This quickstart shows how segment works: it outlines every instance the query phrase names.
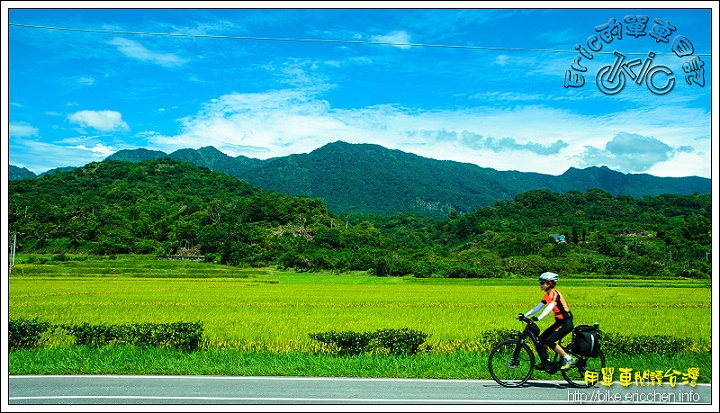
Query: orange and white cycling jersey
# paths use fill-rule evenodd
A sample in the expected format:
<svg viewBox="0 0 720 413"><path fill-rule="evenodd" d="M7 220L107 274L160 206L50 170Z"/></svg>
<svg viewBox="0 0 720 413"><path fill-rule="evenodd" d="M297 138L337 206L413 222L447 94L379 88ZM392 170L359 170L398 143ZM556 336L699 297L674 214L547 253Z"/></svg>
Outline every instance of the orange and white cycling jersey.
<svg viewBox="0 0 720 413"><path fill-rule="evenodd" d="M562 294L558 291L553 288L547 291L543 297L541 301L543 304L547 305L551 303L555 303L552 309L554 316L556 320L563 320L567 319L572 318L569 308Z"/></svg>

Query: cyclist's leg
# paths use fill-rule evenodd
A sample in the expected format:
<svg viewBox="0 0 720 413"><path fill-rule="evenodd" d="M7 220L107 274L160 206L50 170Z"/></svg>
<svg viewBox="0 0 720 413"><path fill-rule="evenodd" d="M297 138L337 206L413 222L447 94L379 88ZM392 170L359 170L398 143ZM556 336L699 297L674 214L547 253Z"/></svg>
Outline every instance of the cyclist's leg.
<svg viewBox="0 0 720 413"><path fill-rule="evenodd" d="M557 330L558 335L556 341L557 352L564 357L567 357L565 350L560 344L561 340L566 336L572 332L574 328L573 321L571 317L570 319L564 321L562 325L558 331Z"/></svg>
<svg viewBox="0 0 720 413"><path fill-rule="evenodd" d="M545 366L543 365L549 364L549 359L546 346L547 338L553 331L552 325L544 331L538 336L538 340L536 346L536 350L538 354L540 361L540 366Z"/></svg>
<svg viewBox="0 0 720 413"><path fill-rule="evenodd" d="M572 318L568 320L558 320L544 332L542 336L548 333L545 337L543 337L545 344L554 351L564 357L567 355L559 343L561 339L573 330Z"/></svg>
<svg viewBox="0 0 720 413"><path fill-rule="evenodd" d="M566 369L572 366L575 361L573 357L568 355L559 343L561 339L573 330L573 323L571 318L567 320L559 320L552 326L558 325L556 329L550 334L546 340L549 346L565 360L561 369Z"/></svg>

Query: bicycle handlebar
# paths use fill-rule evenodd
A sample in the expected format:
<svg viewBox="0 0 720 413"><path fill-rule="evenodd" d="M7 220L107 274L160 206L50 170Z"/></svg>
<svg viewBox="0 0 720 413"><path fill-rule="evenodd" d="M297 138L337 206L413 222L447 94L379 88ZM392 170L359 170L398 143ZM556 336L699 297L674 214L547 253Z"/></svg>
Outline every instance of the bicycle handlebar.
<svg viewBox="0 0 720 413"><path fill-rule="evenodd" d="M528 324L538 321L538 318L534 316L532 317L527 317L523 315L519 315L518 318L519 321L522 321Z"/></svg>

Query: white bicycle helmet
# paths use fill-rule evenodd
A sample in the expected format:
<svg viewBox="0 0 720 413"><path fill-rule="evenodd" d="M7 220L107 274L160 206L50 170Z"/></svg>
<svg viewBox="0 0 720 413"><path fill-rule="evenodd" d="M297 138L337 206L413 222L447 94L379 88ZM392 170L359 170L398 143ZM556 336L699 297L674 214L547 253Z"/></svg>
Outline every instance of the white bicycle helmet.
<svg viewBox="0 0 720 413"><path fill-rule="evenodd" d="M544 272L539 276L539 280L542 281L551 281L555 283L557 283L559 276L558 274L550 272Z"/></svg>

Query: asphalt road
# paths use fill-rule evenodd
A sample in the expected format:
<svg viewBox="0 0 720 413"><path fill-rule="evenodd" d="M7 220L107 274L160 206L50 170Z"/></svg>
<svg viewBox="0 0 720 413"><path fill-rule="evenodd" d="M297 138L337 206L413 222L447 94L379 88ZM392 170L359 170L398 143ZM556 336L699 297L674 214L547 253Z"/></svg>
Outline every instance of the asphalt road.
<svg viewBox="0 0 720 413"><path fill-rule="evenodd" d="M405 404L414 405L533 404L687 404L699 408L712 406L711 385L699 384L694 387L679 383L672 387L668 384L658 387L615 384L587 389L571 388L565 381L532 381L520 388L503 388L493 381L483 380L379 379L347 378L189 376L127 376L91 375L49 376L8 376L8 405L70 405L90 404L94 405L163 404L225 404L292 405Z"/></svg>

